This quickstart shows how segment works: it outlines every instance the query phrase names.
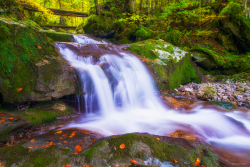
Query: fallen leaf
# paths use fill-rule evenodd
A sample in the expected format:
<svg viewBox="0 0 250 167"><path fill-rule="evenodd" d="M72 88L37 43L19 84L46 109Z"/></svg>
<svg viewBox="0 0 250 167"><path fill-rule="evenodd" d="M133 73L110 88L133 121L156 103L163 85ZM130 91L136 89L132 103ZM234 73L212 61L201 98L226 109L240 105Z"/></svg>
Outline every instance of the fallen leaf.
<svg viewBox="0 0 250 167"><path fill-rule="evenodd" d="M86 167L91 167L88 165L86 165Z"/></svg>
<svg viewBox="0 0 250 167"><path fill-rule="evenodd" d="M32 149L32 147L28 147L28 149Z"/></svg>
<svg viewBox="0 0 250 167"><path fill-rule="evenodd" d="M132 160L130 161L131 163L136 165L137 163L137 161L136 160Z"/></svg>
<svg viewBox="0 0 250 167"><path fill-rule="evenodd" d="M80 151L75 151L74 154L78 154L79 152Z"/></svg>
<svg viewBox="0 0 250 167"><path fill-rule="evenodd" d="M189 148L189 146L184 146L187 148Z"/></svg>
<svg viewBox="0 0 250 167"><path fill-rule="evenodd" d="M65 137L68 135L66 134L61 135L64 137Z"/></svg>
<svg viewBox="0 0 250 167"><path fill-rule="evenodd" d="M82 147L79 145L78 144L75 148L76 150L80 152L81 150L82 152Z"/></svg>
<svg viewBox="0 0 250 167"><path fill-rule="evenodd" d="M61 134L62 132L63 131L58 131L54 134Z"/></svg>
<svg viewBox="0 0 250 167"><path fill-rule="evenodd" d="M37 148L37 146L34 147Z"/></svg>
<svg viewBox="0 0 250 167"><path fill-rule="evenodd" d="M61 144L61 142L57 143L60 144Z"/></svg>
<svg viewBox="0 0 250 167"><path fill-rule="evenodd" d="M38 49L42 49L42 47L41 46L37 46Z"/></svg>
<svg viewBox="0 0 250 167"><path fill-rule="evenodd" d="M174 163L177 163L178 161L174 159L174 161L173 159Z"/></svg>
<svg viewBox="0 0 250 167"><path fill-rule="evenodd" d="M120 147L120 149L124 149L125 148L125 144L121 144Z"/></svg>
<svg viewBox="0 0 250 167"><path fill-rule="evenodd" d="M88 134L88 132L85 132L85 134Z"/></svg>
<svg viewBox="0 0 250 167"><path fill-rule="evenodd" d="M50 146L53 145L55 145L55 143L51 142L50 141Z"/></svg>
<svg viewBox="0 0 250 167"><path fill-rule="evenodd" d="M68 149L68 147L64 147L67 149Z"/></svg>
<svg viewBox="0 0 250 167"><path fill-rule="evenodd" d="M11 120L13 120L13 118L11 117L8 118Z"/></svg>
<svg viewBox="0 0 250 167"><path fill-rule="evenodd" d="M31 143L35 141L35 139L33 139L29 142Z"/></svg>
<svg viewBox="0 0 250 167"><path fill-rule="evenodd" d="M66 164L65 167L70 167L70 165L68 164Z"/></svg>
<svg viewBox="0 0 250 167"><path fill-rule="evenodd" d="M18 92L22 91L22 88L18 88L17 91Z"/></svg>
<svg viewBox="0 0 250 167"><path fill-rule="evenodd" d="M67 141L63 141L65 143L69 143Z"/></svg>
<svg viewBox="0 0 250 167"><path fill-rule="evenodd" d="M85 143L81 142L78 144L81 145Z"/></svg>
<svg viewBox="0 0 250 167"><path fill-rule="evenodd" d="M115 134L114 137L117 137Z"/></svg>

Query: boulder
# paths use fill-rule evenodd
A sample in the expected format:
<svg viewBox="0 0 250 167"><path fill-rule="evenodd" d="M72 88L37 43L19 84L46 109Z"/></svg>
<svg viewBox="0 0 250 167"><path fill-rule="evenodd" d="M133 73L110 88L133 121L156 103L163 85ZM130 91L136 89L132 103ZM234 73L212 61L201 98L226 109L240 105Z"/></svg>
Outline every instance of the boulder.
<svg viewBox="0 0 250 167"><path fill-rule="evenodd" d="M71 42L71 40L73 37L73 35L68 33L61 33L48 30L39 30L40 33L45 33L47 37L51 38L53 41L60 42Z"/></svg>
<svg viewBox="0 0 250 167"><path fill-rule="evenodd" d="M0 57L1 61L0 70L0 90L1 102L10 103L20 103L32 101L48 101L52 99L56 99L74 93L76 86L77 74L70 66L67 61L60 56L54 45L49 42L45 34L34 27L23 22L16 22L10 19L0 18L0 29L2 33L0 36L1 41L0 44Z"/></svg>
<svg viewBox="0 0 250 167"><path fill-rule="evenodd" d="M210 70L214 69L218 66L216 62L211 58L212 57L206 54L207 53L199 52L193 52L193 54L192 58L196 64L204 69L209 71Z"/></svg>
<svg viewBox="0 0 250 167"><path fill-rule="evenodd" d="M144 41L138 42L131 45L128 49L137 55L144 63L148 67L152 74L159 89L172 89L177 88L181 85L186 84L192 81L198 83L201 81L200 76L198 76L197 68L191 59L191 54L173 45L162 40L146 40Z"/></svg>
<svg viewBox="0 0 250 167"><path fill-rule="evenodd" d="M197 98L203 100L205 100L213 98L215 96L217 91L215 87L213 86L203 86L199 88L196 94Z"/></svg>

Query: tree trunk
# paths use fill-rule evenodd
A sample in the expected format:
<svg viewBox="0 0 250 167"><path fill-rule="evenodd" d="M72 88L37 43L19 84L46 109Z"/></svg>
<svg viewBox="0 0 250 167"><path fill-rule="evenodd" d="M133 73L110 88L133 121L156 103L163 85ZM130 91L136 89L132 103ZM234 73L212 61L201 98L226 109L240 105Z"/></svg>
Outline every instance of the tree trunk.
<svg viewBox="0 0 250 167"><path fill-rule="evenodd" d="M100 11L99 7L98 0L95 0L96 13L99 17L100 15Z"/></svg>
<svg viewBox="0 0 250 167"><path fill-rule="evenodd" d="M154 11L155 7L155 0L152 0L151 5L151 11Z"/></svg>
<svg viewBox="0 0 250 167"><path fill-rule="evenodd" d="M147 14L150 15L150 0L147 0L147 5L148 7Z"/></svg>
<svg viewBox="0 0 250 167"><path fill-rule="evenodd" d="M140 13L142 16L143 4L143 0L140 0Z"/></svg>
<svg viewBox="0 0 250 167"><path fill-rule="evenodd" d="M134 13L135 11L135 0L129 0L128 5L129 9L129 13Z"/></svg>

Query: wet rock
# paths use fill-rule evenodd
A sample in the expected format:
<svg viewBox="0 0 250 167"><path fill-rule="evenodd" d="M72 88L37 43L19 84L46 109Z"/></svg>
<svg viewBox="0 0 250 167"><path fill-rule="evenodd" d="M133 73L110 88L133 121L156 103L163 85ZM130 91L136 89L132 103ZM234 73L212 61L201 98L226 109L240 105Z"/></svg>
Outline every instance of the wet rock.
<svg viewBox="0 0 250 167"><path fill-rule="evenodd" d="M197 93L196 94L197 98L202 100L206 100L210 98L213 98L216 94L216 88L212 86L204 86L200 88L199 88Z"/></svg>

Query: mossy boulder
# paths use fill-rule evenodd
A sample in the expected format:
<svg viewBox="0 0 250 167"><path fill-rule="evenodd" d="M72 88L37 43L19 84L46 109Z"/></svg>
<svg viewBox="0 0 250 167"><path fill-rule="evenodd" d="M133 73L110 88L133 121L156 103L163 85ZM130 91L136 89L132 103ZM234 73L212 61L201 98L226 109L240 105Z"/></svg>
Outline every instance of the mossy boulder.
<svg viewBox="0 0 250 167"><path fill-rule="evenodd" d="M73 37L73 35L68 33L62 33L46 30L42 30L38 31L41 33L45 33L47 37L48 37L54 41L59 42L71 42L71 40Z"/></svg>
<svg viewBox="0 0 250 167"><path fill-rule="evenodd" d="M196 94L197 98L203 100L205 100L210 99L216 95L217 91L215 87L213 86L203 86L199 88Z"/></svg>
<svg viewBox="0 0 250 167"><path fill-rule="evenodd" d="M191 59L191 54L162 40L147 40L132 44L128 49L137 55L142 59L144 63L146 63L153 75L157 85L159 89L172 89L177 88L181 85L191 82L199 82L202 80L198 76L197 70L194 64Z"/></svg>
<svg viewBox="0 0 250 167"><path fill-rule="evenodd" d="M209 71L213 69L216 69L217 65L218 66L216 62L208 55L207 54L202 52L196 52L198 51L194 52L193 53L193 54L192 58L196 64L204 69Z"/></svg>
<svg viewBox="0 0 250 167"><path fill-rule="evenodd" d="M0 21L0 27L5 33L0 36L1 40L0 45L0 57L1 61L0 68L0 94L2 97L4 103L18 103L30 101L42 101L60 98L60 97L71 94L75 91L75 86L76 72L69 69L69 64L58 53L54 46L48 40L44 33L40 33L36 28L23 22L17 22L1 18Z"/></svg>
<svg viewBox="0 0 250 167"><path fill-rule="evenodd" d="M93 35L93 36L97 37L106 38L110 38L114 37L116 33L121 31L122 29L123 31L123 27L120 22L115 22L113 18L109 17L92 15L85 20L85 22L80 25L76 30L78 32L82 32L81 29L87 34Z"/></svg>
<svg viewBox="0 0 250 167"><path fill-rule="evenodd" d="M235 51L236 53L235 47L229 45L233 44L237 47L238 51L236 52L243 53L250 52L250 27L249 25L250 21L243 15L245 15L244 10L244 6L234 2L230 2L220 13L219 16L223 18L221 19L215 20L215 24L219 29L221 33L220 38L223 44L228 51Z"/></svg>
<svg viewBox="0 0 250 167"><path fill-rule="evenodd" d="M108 137L108 139L99 142L94 145L89 149L83 153L86 158L87 162L96 166L100 166L102 163L106 166L114 166L119 164L119 166L127 166L131 164L130 161L133 159L137 161L141 165L146 165L161 166L164 164L175 166L174 159L178 160L178 164L180 167L189 166L193 166L196 158L200 157L201 161L201 165L208 166L214 166L218 165L218 158L209 151L207 149L208 147L204 145L195 147L190 144L187 140L179 138L165 137L158 137L147 134L125 134L118 137ZM206 155L198 153L203 149L208 152L209 156L204 156ZM125 145L124 149L119 148L121 144ZM190 149L185 148L188 145Z"/></svg>

